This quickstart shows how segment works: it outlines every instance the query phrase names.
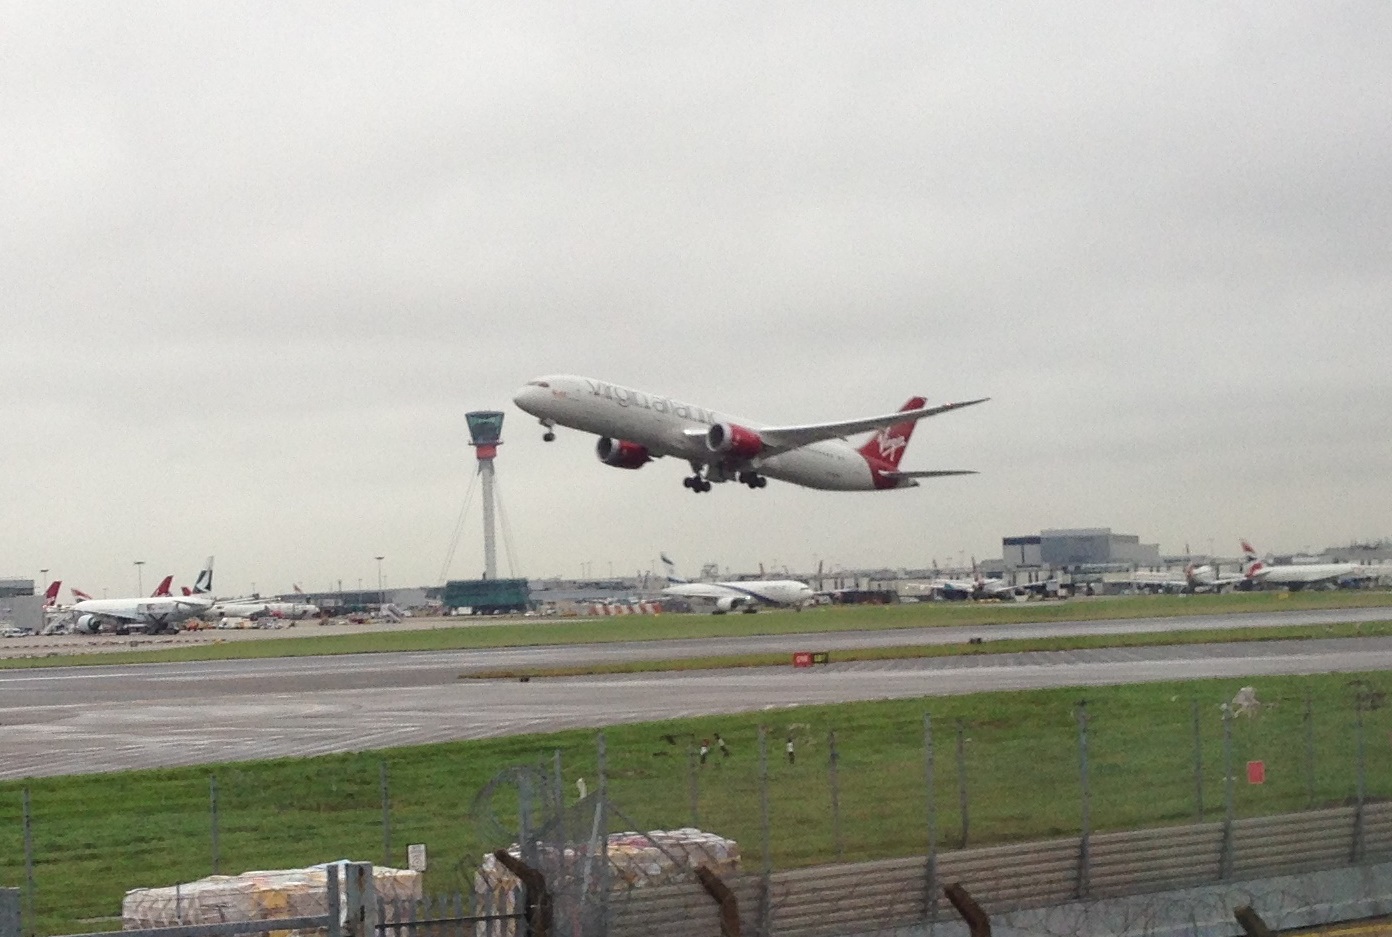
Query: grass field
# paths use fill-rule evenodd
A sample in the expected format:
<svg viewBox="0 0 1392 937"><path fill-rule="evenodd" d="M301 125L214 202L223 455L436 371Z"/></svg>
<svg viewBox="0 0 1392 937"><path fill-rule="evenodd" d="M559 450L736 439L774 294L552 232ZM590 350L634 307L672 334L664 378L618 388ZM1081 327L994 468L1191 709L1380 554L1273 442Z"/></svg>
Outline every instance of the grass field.
<svg viewBox="0 0 1392 937"><path fill-rule="evenodd" d="M1348 802L1355 792L1355 696L1363 698L1367 789L1372 798L1392 797L1392 675L1381 673L1157 684L809 707L612 728L605 732L611 799L640 828L669 828L693 823L741 842L749 868L762 863L758 731L768 731L771 864L776 868L922 853L927 844L924 714L933 720L936 812L941 846L972 845L1076 833L1081 813L1077 704L1085 692L1089 717L1091 811L1095 829L1140 827L1222 817L1224 795L1220 704L1249 681L1266 704L1259 717L1233 720L1233 760L1239 780L1246 760L1262 759L1268 772L1265 785L1235 785L1234 812L1247 816ZM127 888L186 881L211 872L210 774L217 777L222 872L299 865L337 857L383 860L382 764L389 775L391 859L403 865L406 843L427 843L432 859L428 888L453 889L465 881L484 850L504 844L470 813L474 794L502 768L522 763L551 767L559 752L565 792L573 799L577 777L597 787L595 733L570 732L326 757L0 783L0 885L24 885L22 789L30 790L40 934L101 928ZM718 732L730 741L734 755L691 768L691 745ZM837 737L841 838L834 836L828 756L830 731ZM1195 778L1195 711L1201 734L1202 769ZM493 806L509 823L515 800L503 797ZM793 738L797 763L786 763L783 744Z"/></svg>
<svg viewBox="0 0 1392 937"><path fill-rule="evenodd" d="M388 631L344 635L311 625L298 626L309 635L121 652L0 659L0 667L6 668L259 658L399 651L419 651L616 642L640 639L701 638L841 631L871 631L938 626L984 625L1042 621L1123 619L1208 614L1255 613L1329 608L1392 607L1392 592L1317 592L1138 597L1026 603L923 603L906 605L823 607L802 612L768 611L753 615L688 615L630 616L598 620L528 620L491 626Z"/></svg>

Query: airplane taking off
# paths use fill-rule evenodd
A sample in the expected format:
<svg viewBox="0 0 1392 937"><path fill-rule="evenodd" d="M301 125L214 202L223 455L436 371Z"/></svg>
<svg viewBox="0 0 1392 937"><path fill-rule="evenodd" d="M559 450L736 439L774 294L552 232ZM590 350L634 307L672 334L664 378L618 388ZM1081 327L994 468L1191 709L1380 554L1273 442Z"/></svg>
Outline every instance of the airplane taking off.
<svg viewBox="0 0 1392 937"><path fill-rule="evenodd" d="M900 412L844 421L788 426L764 426L663 397L576 375L552 375L531 380L513 398L518 407L536 417L546 429L543 440L554 441L554 427L558 425L600 435L595 452L602 463L618 468L638 469L656 457L670 456L687 461L694 473L684 479L684 486L696 493L710 491L712 484L736 480L752 488L765 487L769 477L817 490L870 491L918 486L918 479L973 474L970 470L900 471L899 464L917 421L984 402L987 398L927 407L923 397L912 397ZM869 431L879 432L857 449L843 437Z"/></svg>
<svg viewBox="0 0 1392 937"><path fill-rule="evenodd" d="M761 605L792 607L799 610L816 597L809 584L794 580L771 580L767 579L705 583L694 583L677 576L674 562L663 553L661 557L669 585L660 594L712 605L712 614L720 615L734 610L749 614L756 613Z"/></svg>
<svg viewBox="0 0 1392 937"><path fill-rule="evenodd" d="M71 607L70 611L75 614L74 625L76 630L95 634L104 630L126 633L137 631L152 634L176 630L179 623L204 611L213 604L211 599L200 595L171 596L167 594L135 599L93 599L73 589L74 596L85 596ZM206 568L199 573L198 582L211 588L211 574L212 560L210 556ZM167 581L160 586L167 592Z"/></svg>

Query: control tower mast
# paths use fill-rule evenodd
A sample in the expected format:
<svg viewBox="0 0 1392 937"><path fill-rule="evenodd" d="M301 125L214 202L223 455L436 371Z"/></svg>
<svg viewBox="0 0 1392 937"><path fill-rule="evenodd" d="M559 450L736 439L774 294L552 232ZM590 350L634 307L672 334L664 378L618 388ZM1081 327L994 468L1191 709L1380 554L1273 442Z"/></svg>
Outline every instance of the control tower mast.
<svg viewBox="0 0 1392 937"><path fill-rule="evenodd" d="M484 578L490 580L497 579L495 519L494 460L497 454L497 448L501 443L501 431L504 413L499 411L472 411L465 414L471 438L470 445L475 446L478 469L483 481L482 499L485 571Z"/></svg>

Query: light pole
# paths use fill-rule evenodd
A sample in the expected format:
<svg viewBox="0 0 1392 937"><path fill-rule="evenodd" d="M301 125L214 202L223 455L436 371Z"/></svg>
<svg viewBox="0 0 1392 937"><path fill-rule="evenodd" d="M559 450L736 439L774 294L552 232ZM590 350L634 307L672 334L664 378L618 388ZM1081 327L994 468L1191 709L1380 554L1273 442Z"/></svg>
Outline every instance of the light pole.
<svg viewBox="0 0 1392 937"><path fill-rule="evenodd" d="M385 605L384 596L384 591L382 575L382 562L385 556L379 555L374 557L377 563L378 582L379 592L379 609Z"/></svg>
<svg viewBox="0 0 1392 937"><path fill-rule="evenodd" d="M143 566L145 561L141 560L137 560L132 564L136 567L137 573L137 596L144 597L143 588Z"/></svg>
<svg viewBox="0 0 1392 937"><path fill-rule="evenodd" d="M49 571L47 568L41 568L40 573L40 585L43 585L46 589L47 583L47 575Z"/></svg>

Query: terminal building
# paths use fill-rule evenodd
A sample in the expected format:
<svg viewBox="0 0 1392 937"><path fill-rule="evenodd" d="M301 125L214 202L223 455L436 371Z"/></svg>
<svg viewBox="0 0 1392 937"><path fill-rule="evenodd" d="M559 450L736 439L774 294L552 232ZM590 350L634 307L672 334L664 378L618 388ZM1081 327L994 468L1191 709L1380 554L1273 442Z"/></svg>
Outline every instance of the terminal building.
<svg viewBox="0 0 1392 937"><path fill-rule="evenodd" d="M1137 535L1115 533L1109 528L1080 528L1076 529L1046 529L1035 535L1005 537L1002 541L1002 566L1008 571L1046 568L1073 571L1100 571L1110 569L1133 569L1161 566L1162 562L1158 544L1143 544Z"/></svg>

